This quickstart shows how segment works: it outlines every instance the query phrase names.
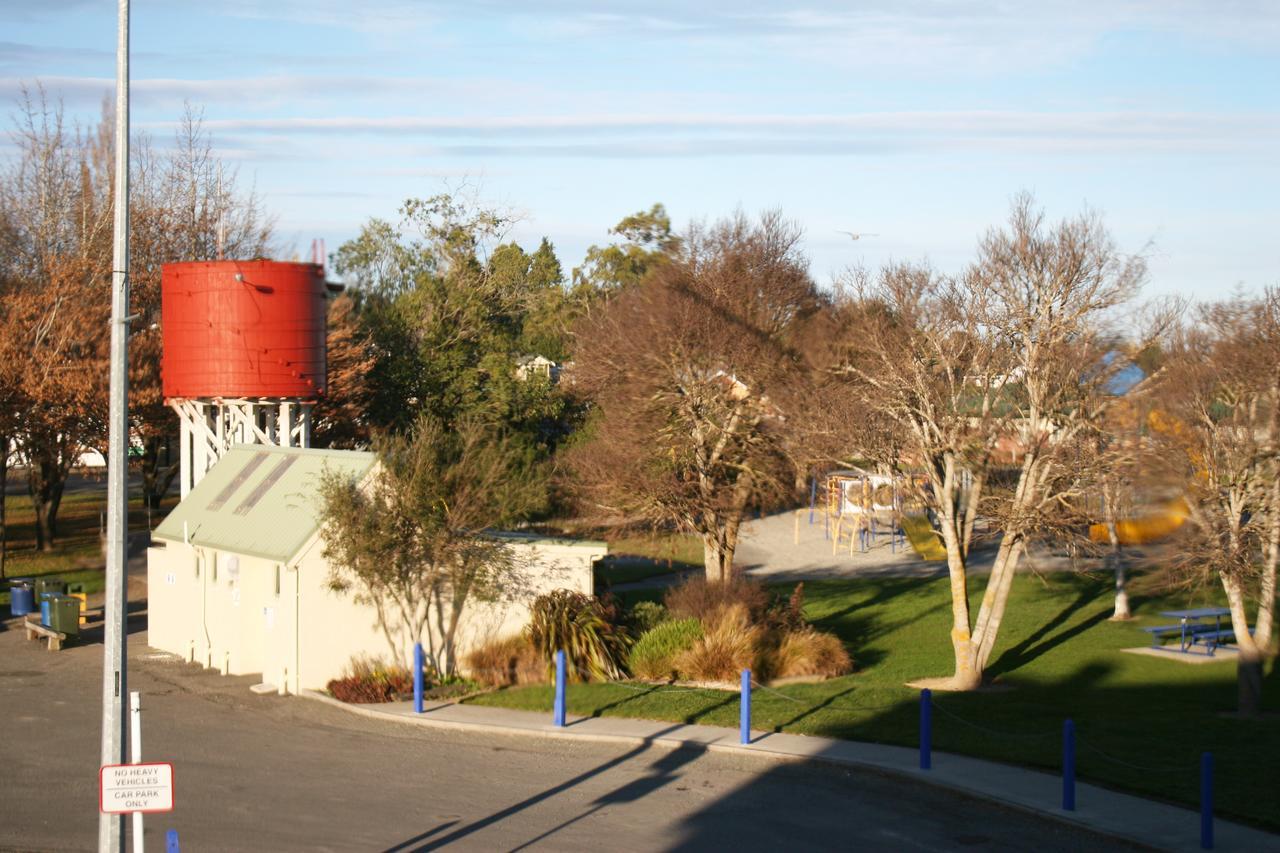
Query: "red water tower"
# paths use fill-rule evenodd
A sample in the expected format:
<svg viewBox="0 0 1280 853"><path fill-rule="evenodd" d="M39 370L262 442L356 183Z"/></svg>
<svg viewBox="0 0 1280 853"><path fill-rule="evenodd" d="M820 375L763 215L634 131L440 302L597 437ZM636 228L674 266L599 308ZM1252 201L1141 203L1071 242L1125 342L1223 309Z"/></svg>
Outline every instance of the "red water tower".
<svg viewBox="0 0 1280 853"><path fill-rule="evenodd" d="M188 262L162 266L163 391L166 402L178 413L181 424L181 492L184 497L229 448L242 442L304 447L310 444L311 407L326 389L326 298L329 291L322 264L255 260Z"/></svg>

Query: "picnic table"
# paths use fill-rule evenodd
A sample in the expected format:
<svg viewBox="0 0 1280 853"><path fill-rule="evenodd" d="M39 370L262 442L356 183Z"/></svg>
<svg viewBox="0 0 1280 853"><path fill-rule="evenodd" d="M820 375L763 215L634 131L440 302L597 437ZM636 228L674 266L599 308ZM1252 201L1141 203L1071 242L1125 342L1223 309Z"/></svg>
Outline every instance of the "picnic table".
<svg viewBox="0 0 1280 853"><path fill-rule="evenodd" d="M1141 629L1151 634L1153 648L1165 648L1160 641L1177 634L1179 641L1179 653L1193 654L1192 646L1203 645L1208 655L1213 656L1217 647L1227 641L1234 639L1234 629L1229 625L1223 629L1221 617L1230 615L1229 609L1218 607L1205 607L1185 610L1161 611L1160 615L1180 620L1178 624L1146 627ZM1174 651L1169 646L1168 651Z"/></svg>

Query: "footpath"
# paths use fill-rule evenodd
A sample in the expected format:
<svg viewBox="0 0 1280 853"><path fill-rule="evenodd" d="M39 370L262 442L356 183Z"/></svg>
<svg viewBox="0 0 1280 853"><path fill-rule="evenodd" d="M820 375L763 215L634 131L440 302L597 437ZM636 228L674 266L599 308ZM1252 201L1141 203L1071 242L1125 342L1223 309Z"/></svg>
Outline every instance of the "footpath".
<svg viewBox="0 0 1280 853"><path fill-rule="evenodd" d="M1157 849L1176 851L1201 850L1199 812L1077 782L1075 811L1062 810L1062 780L1058 775L934 751L930 770L921 770L916 749L799 735L753 732L750 744L740 744L738 729L635 719L602 717L567 717L565 727L552 726L549 714L444 702L425 704L423 714L415 713L411 702L365 705L349 705L309 689L300 695L369 717L438 728L671 748L691 748L762 756L781 761L812 761L885 773L977 797ZM1256 853L1280 850L1280 836L1220 819L1214 821L1214 850Z"/></svg>

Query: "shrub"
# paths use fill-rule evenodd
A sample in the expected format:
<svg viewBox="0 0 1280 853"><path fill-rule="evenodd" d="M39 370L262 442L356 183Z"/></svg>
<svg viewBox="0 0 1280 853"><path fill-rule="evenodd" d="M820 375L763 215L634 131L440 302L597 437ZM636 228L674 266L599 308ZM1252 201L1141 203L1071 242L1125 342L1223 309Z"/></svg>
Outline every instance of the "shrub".
<svg viewBox="0 0 1280 853"><path fill-rule="evenodd" d="M804 584L800 581L787 599L779 596L774 599L765 615L765 620L771 629L783 631L798 631L810 626L803 614L804 596Z"/></svg>
<svg viewBox="0 0 1280 853"><path fill-rule="evenodd" d="M846 674L852 670L852 660L844 646L835 635L807 627L782 633L779 643L768 653L766 667L772 677L784 677L814 675L832 677Z"/></svg>
<svg viewBox="0 0 1280 853"><path fill-rule="evenodd" d="M640 601L631 607L626 616L626 622L632 636L639 637L669 619L668 611L662 604L651 601Z"/></svg>
<svg viewBox="0 0 1280 853"><path fill-rule="evenodd" d="M752 624L761 620L770 606L771 598L768 592L760 583L740 577L718 583L708 583L704 577L695 577L678 586L671 588L663 598L667 608L675 616L701 619L707 625L719 613L732 606L741 606Z"/></svg>
<svg viewBox="0 0 1280 853"><path fill-rule="evenodd" d="M542 660L550 667L557 649L565 651L570 670L570 680L605 680L622 677L628 642L625 630L616 623L617 608L594 597L568 590L557 590L538 597L531 608L531 620L525 635Z"/></svg>
<svg viewBox="0 0 1280 853"><path fill-rule="evenodd" d="M641 635L631 650L628 662L631 673L638 678L665 679L679 677L679 672L675 663L677 656L692 647L703 635L703 625L695 618L663 621Z"/></svg>
<svg viewBox="0 0 1280 853"><path fill-rule="evenodd" d="M703 619L704 632L702 637L686 650L676 655L675 666L680 675L686 678L709 681L736 681L743 669L757 670L758 651L764 634L763 628L753 622L747 606L742 603L732 603L712 613Z"/></svg>
<svg viewBox="0 0 1280 853"><path fill-rule="evenodd" d="M391 702L413 690L413 677L409 669L395 664L384 664L370 658L356 657L348 664L346 673L342 678L331 680L326 686L329 694L343 702L359 704Z"/></svg>
<svg viewBox="0 0 1280 853"><path fill-rule="evenodd" d="M524 635L516 635L490 641L470 652L465 659L469 676L485 686L496 687L540 683L546 681L546 666L537 651Z"/></svg>

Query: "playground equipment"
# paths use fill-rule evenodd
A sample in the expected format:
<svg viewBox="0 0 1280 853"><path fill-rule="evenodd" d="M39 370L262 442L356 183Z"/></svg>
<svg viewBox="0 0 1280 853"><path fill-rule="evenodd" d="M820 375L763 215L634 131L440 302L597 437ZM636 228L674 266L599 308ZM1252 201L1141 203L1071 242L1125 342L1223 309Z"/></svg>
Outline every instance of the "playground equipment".
<svg viewBox="0 0 1280 853"><path fill-rule="evenodd" d="M831 541L833 556L847 543L850 555L857 549L867 553L882 535L888 534L891 554L909 543L925 560L945 559L945 553L925 513L921 492L927 485L922 478L903 475L872 473L857 468L830 472L812 480L808 523L815 524L815 512L823 515L824 537ZM797 515L797 539L799 521Z"/></svg>
<svg viewBox="0 0 1280 853"><path fill-rule="evenodd" d="M1149 544L1170 536L1184 524L1189 516L1189 508L1184 498L1174 498L1139 515L1116 522L1116 533L1120 544L1124 546ZM1203 482L1207 476L1203 459L1196 447L1193 433L1182 421L1155 408L1147 414L1146 424L1152 431L1160 433L1181 445L1194 472L1194 477ZM1092 542L1104 544L1110 543L1106 522L1090 524L1089 533Z"/></svg>
<svg viewBox="0 0 1280 853"><path fill-rule="evenodd" d="M1185 500L1179 498L1167 502L1160 507L1137 517L1116 521L1116 532L1120 544L1125 546L1149 544L1169 536L1184 524L1188 516L1188 508ZM1090 525L1089 534L1092 542L1105 544L1110 542L1106 523L1095 523Z"/></svg>

